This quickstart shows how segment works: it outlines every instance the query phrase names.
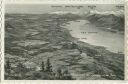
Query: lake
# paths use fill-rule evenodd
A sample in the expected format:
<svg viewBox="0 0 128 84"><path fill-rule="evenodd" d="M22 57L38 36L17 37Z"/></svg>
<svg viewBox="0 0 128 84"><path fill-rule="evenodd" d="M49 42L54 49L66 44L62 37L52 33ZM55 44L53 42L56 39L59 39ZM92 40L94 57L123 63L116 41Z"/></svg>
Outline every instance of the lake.
<svg viewBox="0 0 128 84"><path fill-rule="evenodd" d="M76 20L78 21L73 21L67 22L69 23L64 26L63 27L68 29L70 32L73 38L74 37L79 38L79 40L87 43L92 44L90 45L102 46L106 47L107 50L114 52L124 52L124 36L123 34L111 32L106 29L108 28L99 28L92 24L87 20Z"/></svg>

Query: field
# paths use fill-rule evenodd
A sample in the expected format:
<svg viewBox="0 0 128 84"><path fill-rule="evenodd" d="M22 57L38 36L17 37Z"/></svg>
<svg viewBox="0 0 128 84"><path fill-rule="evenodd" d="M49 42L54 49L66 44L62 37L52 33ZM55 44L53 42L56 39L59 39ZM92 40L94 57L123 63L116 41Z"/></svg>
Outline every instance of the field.
<svg viewBox="0 0 128 84"><path fill-rule="evenodd" d="M91 45L87 43L79 41L78 40L77 38L72 37L67 29L62 27L62 25L66 25L69 21L73 21L86 18L73 14L58 15L56 14L6 14L5 17L5 79L8 80L62 80L123 80L124 78L124 54L122 53L115 53L107 50L102 46L97 46ZM91 17L88 17L90 21L91 21ZM125 30L121 29L119 30L123 31Z"/></svg>

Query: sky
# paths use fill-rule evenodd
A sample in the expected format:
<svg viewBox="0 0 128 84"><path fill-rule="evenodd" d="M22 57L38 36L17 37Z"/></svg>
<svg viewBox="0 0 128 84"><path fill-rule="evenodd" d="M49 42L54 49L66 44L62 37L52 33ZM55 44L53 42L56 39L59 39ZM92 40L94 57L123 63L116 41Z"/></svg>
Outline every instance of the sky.
<svg viewBox="0 0 128 84"><path fill-rule="evenodd" d="M68 4L69 5L61 4L57 5L59 4L6 4L5 7L5 13L23 13L27 14L25 13L30 14L28 13L33 14L40 14L53 12L60 11L66 11L77 12L75 11L80 12L88 11L89 10L88 6L90 5L88 4L75 4L77 5L71 4L70 5ZM97 5L95 4L96 7L95 10L100 11L114 11L119 10L114 6L117 6L117 4L97 4ZM76 6L83 6L79 9L77 9ZM69 7L64 7L66 6L71 6ZM123 7L123 4L119 4L122 5ZM58 6L60 7L55 7ZM74 6L76 7L71 7Z"/></svg>
<svg viewBox="0 0 128 84"><path fill-rule="evenodd" d="M29 3L45 3L46 2L51 3L49 2L54 3L87 3L85 4L92 3L90 4L94 3L97 4L95 3L104 4L102 3L106 4L111 3L111 4L114 3L118 4L116 3L120 4L124 3L124 0L5 0L5 3L10 3L8 4L13 3L24 3L22 4Z"/></svg>

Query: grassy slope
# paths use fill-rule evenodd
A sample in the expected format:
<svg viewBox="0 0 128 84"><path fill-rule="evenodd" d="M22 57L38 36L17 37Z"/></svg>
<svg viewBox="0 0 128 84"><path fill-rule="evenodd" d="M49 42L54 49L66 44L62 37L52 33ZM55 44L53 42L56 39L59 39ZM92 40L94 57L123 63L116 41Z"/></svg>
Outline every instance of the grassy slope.
<svg viewBox="0 0 128 84"><path fill-rule="evenodd" d="M74 15L66 16L50 15L46 14L42 15L26 15L22 16L17 14L15 15L11 14L13 15L6 15L6 21L5 28L6 32L5 37L5 56L6 60L9 58L11 58L12 65L17 65L19 61L25 65L27 67L26 63L31 63L31 62L38 67L40 67L42 61L46 62L47 58L50 58L53 68L54 72L58 68L62 68L63 70L68 69L72 76L76 79L124 79L124 55L122 54L113 53L109 51L105 50L105 48L103 47L93 46L86 43L80 42L78 40L77 44L73 45L70 43L77 39L72 37L69 33L69 31L65 29L60 27L61 24L79 18ZM33 40L38 41L49 42L46 44L42 44L28 45L26 47L26 44L21 42L26 41L27 40L31 41ZM39 72L31 70L26 73L31 76L35 72ZM67 19L65 20L60 20L58 21L54 19L54 17L65 18ZM56 21L52 22L48 22L44 20L54 20L53 19ZM56 23L60 23L57 27ZM40 79L44 79L46 78L42 78ZM14 74L16 74L15 71ZM12 19L7 19L10 18ZM16 78L11 78L14 79Z"/></svg>

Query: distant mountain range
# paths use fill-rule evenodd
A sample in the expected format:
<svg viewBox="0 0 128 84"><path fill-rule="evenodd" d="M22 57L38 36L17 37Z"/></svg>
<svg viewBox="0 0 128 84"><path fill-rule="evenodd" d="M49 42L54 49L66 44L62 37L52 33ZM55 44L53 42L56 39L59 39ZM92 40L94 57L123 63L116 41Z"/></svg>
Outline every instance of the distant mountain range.
<svg viewBox="0 0 128 84"><path fill-rule="evenodd" d="M95 10L91 10L93 11L83 12L79 12L75 11L77 12L65 11L59 11L48 13L50 14L65 15L69 15L67 14L73 15L77 15L81 17L82 19L86 19L90 21L92 23L96 25L97 27L106 28L111 31L114 32L120 31L123 32L124 30L124 10L112 11L105 11L103 12Z"/></svg>
<svg viewBox="0 0 128 84"><path fill-rule="evenodd" d="M92 11L90 11L90 15L93 14L108 15L114 14L113 15L122 17L124 14L124 10L112 11L107 11L101 12L94 10Z"/></svg>
<svg viewBox="0 0 128 84"><path fill-rule="evenodd" d="M112 31L124 31L124 11L122 10L118 11L110 11L102 12L94 11L90 11L90 13L88 13L86 17L87 17L87 18L90 22L95 24L96 26L100 27L104 27Z"/></svg>
<svg viewBox="0 0 128 84"><path fill-rule="evenodd" d="M124 10L112 11L103 11L105 12L101 11L103 12L95 10L90 10L92 11L85 11L81 12L75 11L58 11L48 13L50 14L57 14L61 15L70 13L73 14L83 15L87 14L91 15L95 14L108 15L112 14L116 16L121 16L121 18L124 14Z"/></svg>

